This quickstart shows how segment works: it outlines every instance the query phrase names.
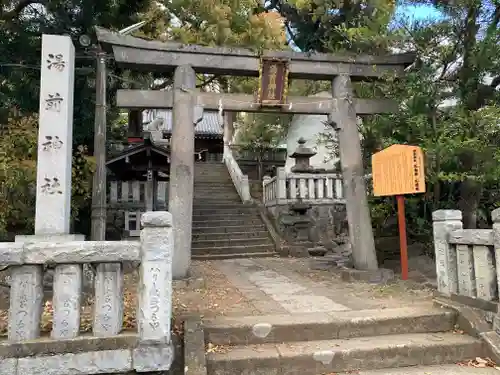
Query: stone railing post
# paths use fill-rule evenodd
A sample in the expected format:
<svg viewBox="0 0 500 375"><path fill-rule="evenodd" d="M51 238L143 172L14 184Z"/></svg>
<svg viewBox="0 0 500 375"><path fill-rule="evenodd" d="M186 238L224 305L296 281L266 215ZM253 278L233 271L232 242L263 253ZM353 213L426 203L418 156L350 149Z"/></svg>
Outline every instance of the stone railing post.
<svg viewBox="0 0 500 375"><path fill-rule="evenodd" d="M172 215L165 211L145 212L141 217L141 223L143 227L140 234L140 258L141 256L138 312L137 316L138 322L139 346L134 352L134 365L137 371L159 371L169 370L173 359L173 350L171 339L172 293L172 264L174 248L174 241L172 223ZM160 362L151 362L152 358Z"/></svg>
<svg viewBox="0 0 500 375"><path fill-rule="evenodd" d="M498 285L498 289L500 292L500 207L491 212L491 215L493 223L492 227L493 235L494 250L496 262L496 274ZM500 334L500 307L493 321L493 327L497 334Z"/></svg>
<svg viewBox="0 0 500 375"><path fill-rule="evenodd" d="M276 173L277 171L276 178L276 202L277 204L281 204L286 203L287 199L286 175L286 171L284 167L278 167Z"/></svg>
<svg viewBox="0 0 500 375"><path fill-rule="evenodd" d="M458 210L438 210L433 212L432 216L433 222L433 232L436 263L436 267L438 291L446 295L458 294L458 271L456 250L449 244L448 239L449 232L455 230L462 229L462 213Z"/></svg>
<svg viewBox="0 0 500 375"><path fill-rule="evenodd" d="M266 190L267 185L271 179L271 177L266 175L267 176L263 176L262 185L262 202L265 203L267 202L269 198L267 195L267 188Z"/></svg>

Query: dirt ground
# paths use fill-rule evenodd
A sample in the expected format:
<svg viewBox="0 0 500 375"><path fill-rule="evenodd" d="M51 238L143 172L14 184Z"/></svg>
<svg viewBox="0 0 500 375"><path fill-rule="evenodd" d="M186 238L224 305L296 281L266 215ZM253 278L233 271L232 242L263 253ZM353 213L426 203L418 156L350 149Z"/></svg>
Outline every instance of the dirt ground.
<svg viewBox="0 0 500 375"><path fill-rule="evenodd" d="M342 282L338 274L329 270L317 270L311 269L309 259L263 258L257 262L277 272L284 274L305 285L307 284L309 289L326 291L327 296L333 300L345 304L347 299L354 308L385 308L407 306L412 304L430 302L432 298L432 290L409 282L397 281L391 284L382 286L362 283L350 283ZM188 280L174 281L173 304L173 316L176 322L174 326L180 323L185 316L196 314L205 317L211 317L223 315L262 315L268 313L257 300L248 298L245 292L238 289L220 269L218 261L192 261L191 276ZM133 271L125 276L125 294L124 329L136 329L136 308L137 304L136 289L138 282L138 271ZM93 302L92 298L88 298L83 301L81 331L86 332L91 331L92 321L92 310ZM6 335L8 323L8 290L3 286L2 297L3 302L0 308L0 335ZM50 332L52 319L52 306L49 299L45 304L42 319L42 332Z"/></svg>

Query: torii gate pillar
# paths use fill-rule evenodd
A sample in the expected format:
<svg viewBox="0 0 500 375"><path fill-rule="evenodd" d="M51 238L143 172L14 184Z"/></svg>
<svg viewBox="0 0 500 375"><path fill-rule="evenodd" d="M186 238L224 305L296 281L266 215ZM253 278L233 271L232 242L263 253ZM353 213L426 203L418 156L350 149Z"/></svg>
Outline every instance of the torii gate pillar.
<svg viewBox="0 0 500 375"><path fill-rule="evenodd" d="M348 75L338 75L332 82L333 97L336 101L336 109L330 116L330 121L336 130L338 137L340 158L346 203L346 207L349 229L349 235L353 253L354 267L359 270L376 270L378 266L375 249L373 232L368 204L362 156L356 111L353 100L353 94L351 80Z"/></svg>
<svg viewBox="0 0 500 375"><path fill-rule="evenodd" d="M171 163L169 185L169 210L173 218L174 248L172 271L174 280L187 277L191 260L192 219L194 184L194 155L195 97L196 74L191 66L180 66L175 69L173 95L173 117L171 147Z"/></svg>

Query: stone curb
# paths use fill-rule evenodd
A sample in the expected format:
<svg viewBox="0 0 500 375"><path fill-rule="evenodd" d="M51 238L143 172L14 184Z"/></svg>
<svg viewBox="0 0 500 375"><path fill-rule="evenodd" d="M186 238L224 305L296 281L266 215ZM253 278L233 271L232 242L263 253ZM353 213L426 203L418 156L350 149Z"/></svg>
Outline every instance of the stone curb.
<svg viewBox="0 0 500 375"><path fill-rule="evenodd" d="M458 313L456 325L467 334L482 340L491 359L496 363L500 363L500 337L493 329L492 324L488 321L492 320L491 312L472 307L466 305L455 301L445 296L436 296L433 301L436 306L452 310Z"/></svg>
<svg viewBox="0 0 500 375"><path fill-rule="evenodd" d="M205 353L205 343L203 325L201 317L197 316L189 317L184 321L184 375L207 375L207 371Z"/></svg>
<svg viewBox="0 0 500 375"><path fill-rule="evenodd" d="M284 242L282 238L270 219L268 218L267 214L267 210L261 202L256 202L256 207L257 205L259 215L269 234L274 244L275 250L276 252L281 254L284 248L283 242Z"/></svg>
<svg viewBox="0 0 500 375"><path fill-rule="evenodd" d="M380 268L376 270L367 270L345 269L341 269L340 273L342 281L349 282L364 282L374 284L387 284L394 281L395 276L393 271L389 269Z"/></svg>
<svg viewBox="0 0 500 375"><path fill-rule="evenodd" d="M313 313L294 315L273 315L238 317L221 317L204 320L204 328L206 341L218 345L240 345L340 339L347 339L359 337L369 337L398 334L441 332L453 330L456 320L456 313L452 311L444 311L440 309L416 308L407 307L394 309L349 311L338 311L327 313Z"/></svg>

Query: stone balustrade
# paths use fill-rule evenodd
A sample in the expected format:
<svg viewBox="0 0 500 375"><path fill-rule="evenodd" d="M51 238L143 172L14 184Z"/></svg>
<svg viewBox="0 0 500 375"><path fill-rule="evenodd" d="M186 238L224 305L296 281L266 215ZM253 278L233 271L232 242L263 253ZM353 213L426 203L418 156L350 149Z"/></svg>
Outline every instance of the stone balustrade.
<svg viewBox="0 0 500 375"><path fill-rule="evenodd" d="M135 181L110 181L110 185L108 205L113 208L144 209L146 206L146 182L134 180ZM156 205L166 209L168 199L168 182L164 181L157 181L156 192Z"/></svg>
<svg viewBox="0 0 500 375"><path fill-rule="evenodd" d="M284 168L278 168L276 176L272 178L265 176L263 180L263 203L267 206L281 205L302 202L312 204L332 204L337 203L344 204L345 200L343 194L342 177L335 173L286 173Z"/></svg>
<svg viewBox="0 0 500 375"><path fill-rule="evenodd" d="M498 302L498 294L500 278L500 208L492 211L493 229L462 229L462 213L457 210L440 210L433 212L433 228L437 275L438 291L448 296L457 295L492 302Z"/></svg>
<svg viewBox="0 0 500 375"><path fill-rule="evenodd" d="M248 176L243 174L235 158L231 149L228 145L224 145L224 162L228 170L234 185L243 203L251 202L252 200L250 193L250 189L249 185Z"/></svg>
<svg viewBox="0 0 500 375"><path fill-rule="evenodd" d="M62 243L48 242L0 243L0 264L11 266L11 279L8 338L0 343L0 374L68 374L77 368L79 373L91 374L163 371L169 370L173 359L173 347L171 341L172 257L173 253L172 215L164 211L143 213L141 220L142 228L140 242L75 241ZM122 332L124 301L122 262L140 262L140 280L138 290L137 332ZM82 266L87 263L96 266L93 326L92 335L80 335L80 320L83 273ZM53 298L53 327L49 338L40 335L40 326L43 303L43 265L54 265Z"/></svg>

